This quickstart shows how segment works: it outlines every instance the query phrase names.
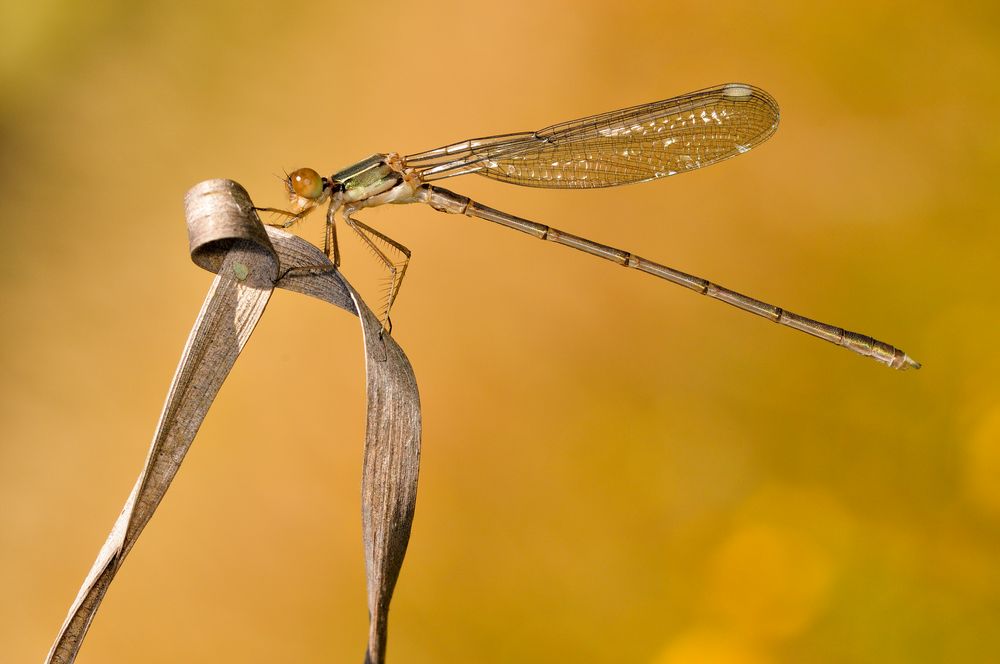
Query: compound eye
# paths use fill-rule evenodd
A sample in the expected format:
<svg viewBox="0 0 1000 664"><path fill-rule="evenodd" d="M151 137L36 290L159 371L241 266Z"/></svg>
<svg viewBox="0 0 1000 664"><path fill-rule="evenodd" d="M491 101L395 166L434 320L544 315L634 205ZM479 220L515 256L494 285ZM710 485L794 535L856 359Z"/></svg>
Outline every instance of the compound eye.
<svg viewBox="0 0 1000 664"><path fill-rule="evenodd" d="M301 197L313 200L320 198L323 192L324 183L322 177L314 170L310 168L303 168L293 171L289 176L289 182L293 191Z"/></svg>

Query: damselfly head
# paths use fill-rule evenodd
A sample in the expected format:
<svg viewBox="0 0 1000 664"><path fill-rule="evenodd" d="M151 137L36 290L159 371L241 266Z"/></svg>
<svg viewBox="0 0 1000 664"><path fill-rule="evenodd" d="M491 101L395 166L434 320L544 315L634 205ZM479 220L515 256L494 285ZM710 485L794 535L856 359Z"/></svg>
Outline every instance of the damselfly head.
<svg viewBox="0 0 1000 664"><path fill-rule="evenodd" d="M301 168L294 171L288 175L287 186L290 194L314 201L318 201L323 195L327 182L316 171L310 168Z"/></svg>

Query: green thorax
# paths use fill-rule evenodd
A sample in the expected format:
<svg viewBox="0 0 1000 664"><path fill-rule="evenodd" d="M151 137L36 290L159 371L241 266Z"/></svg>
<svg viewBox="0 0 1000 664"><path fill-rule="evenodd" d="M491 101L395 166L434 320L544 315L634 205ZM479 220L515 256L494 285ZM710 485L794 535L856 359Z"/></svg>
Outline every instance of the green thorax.
<svg viewBox="0 0 1000 664"><path fill-rule="evenodd" d="M348 201L356 201L365 199L391 189L401 181L401 176L386 163L387 154L375 154L334 174L331 179L335 185L339 183L343 186L344 198Z"/></svg>

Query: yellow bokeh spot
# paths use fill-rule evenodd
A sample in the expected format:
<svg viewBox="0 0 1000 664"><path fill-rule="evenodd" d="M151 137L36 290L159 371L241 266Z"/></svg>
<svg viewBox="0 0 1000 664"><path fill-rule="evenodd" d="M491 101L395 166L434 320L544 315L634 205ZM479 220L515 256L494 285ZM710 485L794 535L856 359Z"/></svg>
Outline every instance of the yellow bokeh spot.
<svg viewBox="0 0 1000 664"><path fill-rule="evenodd" d="M792 636L805 629L824 604L833 577L833 564L828 554L813 542L799 536L794 531L768 525L756 524L743 527L724 542L711 562L706 600L709 613L728 627L752 639L778 639Z"/></svg>
<svg viewBox="0 0 1000 664"><path fill-rule="evenodd" d="M1000 517L1000 405L996 405L982 417L966 442L964 477L965 490L970 499L981 508L995 516Z"/></svg>
<svg viewBox="0 0 1000 664"><path fill-rule="evenodd" d="M694 631L679 637L669 645L658 658L654 660L654 664L768 664L771 659L755 651L751 645L739 641L726 634L703 631Z"/></svg>

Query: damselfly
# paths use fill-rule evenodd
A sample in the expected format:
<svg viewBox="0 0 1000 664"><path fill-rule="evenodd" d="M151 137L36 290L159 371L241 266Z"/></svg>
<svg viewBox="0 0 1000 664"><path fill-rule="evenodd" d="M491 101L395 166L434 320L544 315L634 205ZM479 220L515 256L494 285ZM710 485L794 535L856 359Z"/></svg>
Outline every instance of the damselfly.
<svg viewBox="0 0 1000 664"><path fill-rule="evenodd" d="M324 202L328 202L324 250L337 267L340 263L334 218L340 210L345 223L369 246L391 274L382 322L391 330L389 311L398 293L411 255L406 247L358 220L354 215L363 208L390 203L425 203L439 211L479 218L633 268L838 345L897 369L920 368L920 364L895 347L870 337L801 316L697 277L620 250L482 205L471 199L429 183L441 179L472 173L501 181L530 187L584 189L637 183L692 171L748 151L774 134L780 117L776 101L764 91L748 84L731 83L660 101L557 124L538 130L471 139L403 157L396 153L374 155L325 178L311 168L301 168L288 175L286 182L292 210L263 209L287 217L281 226L288 228Z"/></svg>

